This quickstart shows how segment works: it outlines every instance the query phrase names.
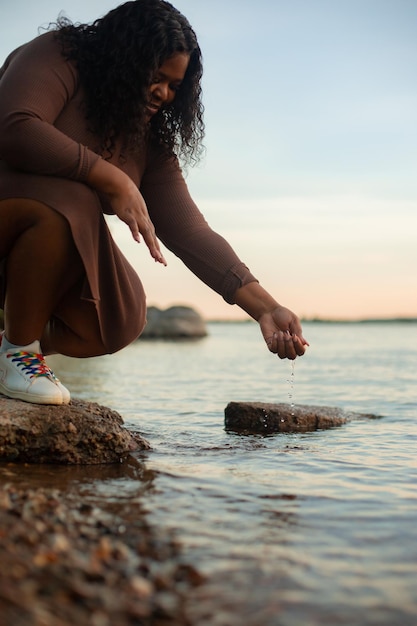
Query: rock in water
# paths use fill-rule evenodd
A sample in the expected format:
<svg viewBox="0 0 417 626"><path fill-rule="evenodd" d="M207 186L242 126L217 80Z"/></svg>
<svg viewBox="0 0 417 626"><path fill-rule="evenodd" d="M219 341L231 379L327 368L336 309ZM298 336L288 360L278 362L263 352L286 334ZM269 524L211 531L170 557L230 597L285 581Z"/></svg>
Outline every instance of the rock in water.
<svg viewBox="0 0 417 626"><path fill-rule="evenodd" d="M8 462L66 464L90 464L117 463L127 458L132 452L150 448L149 444L138 434L123 428L123 418L116 412L99 404L73 399L69 405L52 406L32 404L16 400L0 397L0 462Z"/></svg>
<svg viewBox="0 0 417 626"><path fill-rule="evenodd" d="M246 434L255 433L304 432L330 428L342 425L353 419L366 418L376 418L380 416L343 411L338 408L325 406L293 405L282 403L277 404L253 402L230 402L225 409L225 430Z"/></svg>
<svg viewBox="0 0 417 626"><path fill-rule="evenodd" d="M153 306L147 308L147 323L139 339L195 339L207 336L207 330L205 322L199 313L190 307L186 306L173 306L165 310L161 310Z"/></svg>

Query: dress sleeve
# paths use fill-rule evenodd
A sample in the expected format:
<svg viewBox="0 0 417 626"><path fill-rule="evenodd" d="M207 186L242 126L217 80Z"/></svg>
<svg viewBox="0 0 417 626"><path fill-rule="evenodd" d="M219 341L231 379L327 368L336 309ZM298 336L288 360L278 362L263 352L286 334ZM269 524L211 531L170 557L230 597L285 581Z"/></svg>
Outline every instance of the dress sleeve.
<svg viewBox="0 0 417 626"><path fill-rule="evenodd" d="M30 173L65 177L80 181L84 181L90 169L99 156L58 129L54 125L59 116L71 100L78 88L78 77L75 67L62 56L59 43L55 39L54 33L49 32L22 46L9 56L0 72L0 157L12 167Z"/></svg>
<svg viewBox="0 0 417 626"><path fill-rule="evenodd" d="M176 159L160 152L150 158L141 183L141 191L147 204L148 210L156 230L156 234L166 247L182 260L189 269L206 284L223 297L226 302L234 304L234 296L237 289L244 285L257 280L236 254L228 242L216 232L212 230L192 199Z"/></svg>

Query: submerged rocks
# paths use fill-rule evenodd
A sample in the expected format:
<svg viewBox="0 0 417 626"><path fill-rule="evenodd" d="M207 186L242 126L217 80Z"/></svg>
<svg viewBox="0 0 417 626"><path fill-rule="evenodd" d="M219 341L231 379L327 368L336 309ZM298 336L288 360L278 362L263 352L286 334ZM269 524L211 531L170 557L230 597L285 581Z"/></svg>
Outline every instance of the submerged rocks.
<svg viewBox="0 0 417 626"><path fill-rule="evenodd" d="M22 466L9 465L0 469L0 625L5 626L91 626L189 625L185 612L185 599L194 588L204 582L203 576L192 566L184 563L178 542L164 529L153 528L147 521L140 494L146 486L146 472L132 462L130 466L129 481L138 487L130 498L99 479L94 481L94 488L85 488L89 481L71 479L59 488L38 485L38 478L21 480ZM68 468L67 477L77 473L75 468ZM44 479L47 485L49 476L45 471ZM118 475L118 466L113 474Z"/></svg>
<svg viewBox="0 0 417 626"><path fill-rule="evenodd" d="M73 399L69 405L53 406L37 405L0 397L0 462L10 461L28 463L85 464L119 463L135 451L149 448L149 444L139 435L124 428L122 417L116 412L99 404Z"/></svg>
<svg viewBox="0 0 417 626"><path fill-rule="evenodd" d="M205 322L199 313L190 307L186 306L173 306L165 310L161 310L156 307L148 307L147 312L147 323L140 337L150 339L174 339L199 338L207 336L207 330Z"/></svg>
<svg viewBox="0 0 417 626"><path fill-rule="evenodd" d="M377 418L378 416L370 414L363 414L344 411L338 408L325 406L293 405L282 403L277 404L253 402L230 402L225 409L225 430L241 433L260 433L264 434L282 432L304 432L330 428L340 426L353 419L366 418Z"/></svg>

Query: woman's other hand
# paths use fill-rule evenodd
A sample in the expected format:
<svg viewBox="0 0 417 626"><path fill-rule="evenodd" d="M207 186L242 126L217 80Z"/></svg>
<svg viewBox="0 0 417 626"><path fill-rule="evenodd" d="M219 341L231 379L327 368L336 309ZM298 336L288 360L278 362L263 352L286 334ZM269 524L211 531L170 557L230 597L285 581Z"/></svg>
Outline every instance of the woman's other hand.
<svg viewBox="0 0 417 626"><path fill-rule="evenodd" d="M90 186L107 195L112 209L119 219L127 224L135 241L140 242L142 237L155 261L167 265L166 261L160 249L160 245L155 233L155 229L150 217L144 200L138 188L128 176L118 168L104 160L100 159L93 165L87 178L87 182Z"/></svg>

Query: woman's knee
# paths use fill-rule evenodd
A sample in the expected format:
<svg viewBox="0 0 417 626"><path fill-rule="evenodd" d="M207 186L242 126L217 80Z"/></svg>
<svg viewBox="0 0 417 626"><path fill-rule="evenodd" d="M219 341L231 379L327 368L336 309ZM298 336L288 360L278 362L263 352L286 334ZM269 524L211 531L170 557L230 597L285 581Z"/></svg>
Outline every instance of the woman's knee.
<svg viewBox="0 0 417 626"><path fill-rule="evenodd" d="M0 258L6 257L11 251L24 233L29 232L38 232L42 242L42 247L50 247L58 249L74 248L70 226L66 218L52 208L36 200L21 198L11 198L0 201L0 213L2 224L0 235Z"/></svg>
<svg viewBox="0 0 417 626"><path fill-rule="evenodd" d="M129 318L115 320L111 328L103 329L104 342L107 348L107 352L110 354L117 352L133 343L139 338L143 331L147 322L146 315L146 303L138 300L137 307L133 310L129 310Z"/></svg>

